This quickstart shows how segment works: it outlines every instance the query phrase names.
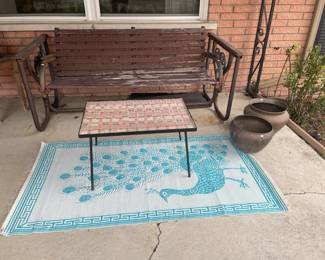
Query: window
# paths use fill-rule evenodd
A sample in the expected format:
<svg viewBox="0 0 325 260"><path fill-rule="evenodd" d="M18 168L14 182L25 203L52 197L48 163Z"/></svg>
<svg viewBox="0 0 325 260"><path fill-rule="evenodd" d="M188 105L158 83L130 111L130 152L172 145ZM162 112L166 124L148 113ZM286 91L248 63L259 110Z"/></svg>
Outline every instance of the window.
<svg viewBox="0 0 325 260"><path fill-rule="evenodd" d="M108 16L112 16L116 15L119 16L122 14L131 16L132 15L176 15L180 16L182 15L199 16L199 10L200 0L100 0L100 10L102 15Z"/></svg>
<svg viewBox="0 0 325 260"><path fill-rule="evenodd" d="M77 16L85 16L84 1L82 0L0 0L0 14L7 16L29 16L33 15L36 16L42 15L44 16L55 15L62 16L60 15Z"/></svg>
<svg viewBox="0 0 325 260"><path fill-rule="evenodd" d="M128 19L131 21L135 19L139 20L158 19L167 20L165 19L196 20L207 20L208 0L0 0L0 21L19 21L24 20L51 21L55 20L59 21L70 20L99 22L112 20L116 21L120 19L124 21Z"/></svg>

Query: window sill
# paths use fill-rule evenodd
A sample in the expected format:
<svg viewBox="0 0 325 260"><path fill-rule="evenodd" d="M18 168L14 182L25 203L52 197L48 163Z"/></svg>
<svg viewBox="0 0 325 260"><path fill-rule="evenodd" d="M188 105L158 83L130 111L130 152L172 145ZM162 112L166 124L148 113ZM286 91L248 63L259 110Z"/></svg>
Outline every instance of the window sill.
<svg viewBox="0 0 325 260"><path fill-rule="evenodd" d="M2 31L50 31L57 27L63 29L128 29L134 27L140 29L155 29L190 28L199 28L204 27L210 30L217 30L217 23L213 22L192 20L182 20L180 21L175 19L167 20L136 20L132 21L128 20L124 21L118 20L120 21L104 20L93 22L86 21L84 17L77 17L68 19L68 21L64 16L65 20L63 21L56 20L50 21L28 21L24 20L18 21L4 21L0 19L0 25Z"/></svg>

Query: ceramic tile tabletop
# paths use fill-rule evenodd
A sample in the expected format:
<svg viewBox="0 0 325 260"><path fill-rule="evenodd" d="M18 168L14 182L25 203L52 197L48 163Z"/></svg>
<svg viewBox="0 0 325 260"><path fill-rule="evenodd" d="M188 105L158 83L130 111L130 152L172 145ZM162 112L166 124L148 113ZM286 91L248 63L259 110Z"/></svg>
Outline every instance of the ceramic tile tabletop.
<svg viewBox="0 0 325 260"><path fill-rule="evenodd" d="M101 134L114 135L112 134L135 132L168 130L185 129L195 129L196 126L182 98L178 98L176 99L161 99L139 100L104 101L91 101L87 102L83 118L79 132L79 136L83 136Z"/></svg>

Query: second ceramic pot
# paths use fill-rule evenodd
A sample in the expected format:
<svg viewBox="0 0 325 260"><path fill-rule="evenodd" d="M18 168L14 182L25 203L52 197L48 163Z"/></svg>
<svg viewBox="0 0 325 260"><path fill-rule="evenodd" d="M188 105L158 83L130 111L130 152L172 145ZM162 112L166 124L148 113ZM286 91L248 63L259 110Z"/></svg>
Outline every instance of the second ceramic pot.
<svg viewBox="0 0 325 260"><path fill-rule="evenodd" d="M282 128L287 123L289 119L289 115L287 111L287 107L285 101L280 99L272 98L255 98L245 107L244 112L245 115L249 115L256 116L265 120L271 123L273 128L273 131L276 132Z"/></svg>
<svg viewBox="0 0 325 260"><path fill-rule="evenodd" d="M234 118L230 124L230 134L232 142L240 149L246 152L251 153L255 153L260 151L269 143L272 138L274 133L271 124L265 120L261 118L254 116L242 115Z"/></svg>

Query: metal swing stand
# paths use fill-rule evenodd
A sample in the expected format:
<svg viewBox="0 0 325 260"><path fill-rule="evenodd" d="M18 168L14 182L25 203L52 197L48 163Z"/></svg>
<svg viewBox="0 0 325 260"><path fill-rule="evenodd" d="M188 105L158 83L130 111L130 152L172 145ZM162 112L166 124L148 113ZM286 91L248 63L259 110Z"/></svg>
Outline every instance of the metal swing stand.
<svg viewBox="0 0 325 260"><path fill-rule="evenodd" d="M246 94L254 98L258 96L259 92L259 86L264 64L266 50L267 48L269 36L271 28L272 20L276 3L276 0L272 0L270 8L269 13L267 13L266 6L266 0L262 0L260 10L256 33L251 62L246 89ZM263 19L265 19L265 31L263 28ZM259 59L256 63L256 56L260 55ZM256 80L252 79L256 76Z"/></svg>

